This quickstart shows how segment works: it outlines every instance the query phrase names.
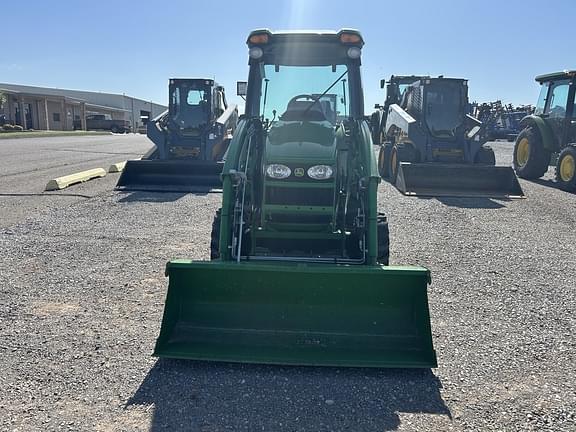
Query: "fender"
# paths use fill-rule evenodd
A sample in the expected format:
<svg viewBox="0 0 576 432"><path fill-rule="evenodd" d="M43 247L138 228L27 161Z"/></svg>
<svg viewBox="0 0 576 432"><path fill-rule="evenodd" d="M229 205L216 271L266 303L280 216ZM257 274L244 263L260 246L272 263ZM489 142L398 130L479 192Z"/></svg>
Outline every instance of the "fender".
<svg viewBox="0 0 576 432"><path fill-rule="evenodd" d="M539 116L535 115L529 115L520 120L520 125L525 128L529 126L535 126L538 130L542 139L543 144L544 148L552 152L558 151L557 146L556 140L552 131L544 119Z"/></svg>

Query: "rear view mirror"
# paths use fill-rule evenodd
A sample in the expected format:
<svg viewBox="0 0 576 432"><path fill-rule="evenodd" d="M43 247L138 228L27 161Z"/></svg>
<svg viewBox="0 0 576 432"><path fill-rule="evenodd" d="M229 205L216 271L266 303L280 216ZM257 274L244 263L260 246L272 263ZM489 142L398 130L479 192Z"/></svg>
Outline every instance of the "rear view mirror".
<svg viewBox="0 0 576 432"><path fill-rule="evenodd" d="M237 95L240 96L246 96L247 92L247 82L243 81L238 81L237 84Z"/></svg>

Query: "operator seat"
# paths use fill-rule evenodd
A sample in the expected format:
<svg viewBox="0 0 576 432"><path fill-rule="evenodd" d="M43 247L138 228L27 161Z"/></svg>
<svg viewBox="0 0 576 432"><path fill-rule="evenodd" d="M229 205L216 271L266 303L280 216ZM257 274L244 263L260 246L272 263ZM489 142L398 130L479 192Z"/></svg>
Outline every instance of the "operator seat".
<svg viewBox="0 0 576 432"><path fill-rule="evenodd" d="M295 101L290 101L285 112L280 116L280 120L285 121L328 121L319 103L314 103L314 101L301 101L297 100Z"/></svg>

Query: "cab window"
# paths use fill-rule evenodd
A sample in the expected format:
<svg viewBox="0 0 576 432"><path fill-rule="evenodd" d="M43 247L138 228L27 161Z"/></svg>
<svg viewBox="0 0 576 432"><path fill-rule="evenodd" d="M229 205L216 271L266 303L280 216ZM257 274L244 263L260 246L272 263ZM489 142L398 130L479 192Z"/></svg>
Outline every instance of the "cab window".
<svg viewBox="0 0 576 432"><path fill-rule="evenodd" d="M547 106L547 113L550 118L564 118L566 115L566 110L568 98L569 84L566 82L562 82L558 83L554 83L552 88L550 94L549 100Z"/></svg>
<svg viewBox="0 0 576 432"><path fill-rule="evenodd" d="M550 84L551 83L547 82L542 84L538 100L536 105L534 114L539 115L543 114L546 103L549 87Z"/></svg>

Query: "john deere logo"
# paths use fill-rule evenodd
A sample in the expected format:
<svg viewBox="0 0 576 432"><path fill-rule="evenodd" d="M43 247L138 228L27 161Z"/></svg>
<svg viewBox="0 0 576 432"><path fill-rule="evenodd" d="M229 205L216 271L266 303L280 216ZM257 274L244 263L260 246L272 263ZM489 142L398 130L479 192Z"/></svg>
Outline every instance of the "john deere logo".
<svg viewBox="0 0 576 432"><path fill-rule="evenodd" d="M296 177L303 177L304 175L304 169L302 168L295 168L294 173Z"/></svg>

